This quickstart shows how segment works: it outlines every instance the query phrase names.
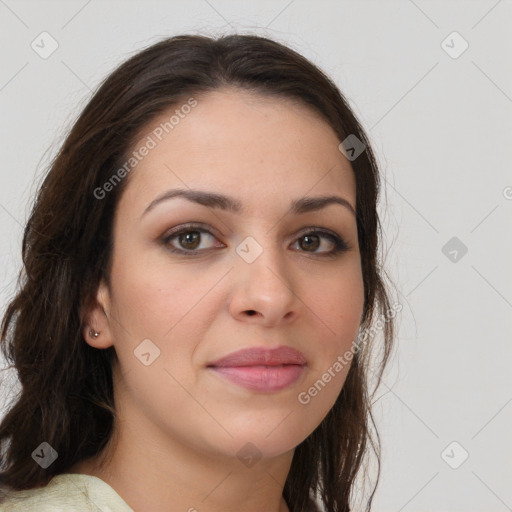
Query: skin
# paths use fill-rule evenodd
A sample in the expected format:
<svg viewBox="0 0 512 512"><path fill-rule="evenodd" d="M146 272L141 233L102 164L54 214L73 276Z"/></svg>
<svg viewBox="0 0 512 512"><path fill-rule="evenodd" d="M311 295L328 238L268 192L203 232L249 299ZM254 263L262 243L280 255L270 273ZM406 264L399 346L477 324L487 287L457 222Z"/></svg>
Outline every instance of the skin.
<svg viewBox="0 0 512 512"><path fill-rule="evenodd" d="M355 341L363 312L364 292L355 216L349 209L334 203L319 211L298 215L286 214L292 199L336 194L348 200L355 211L356 190L353 169L338 148L340 142L332 128L315 112L297 102L260 96L239 90L222 89L198 98L198 105L135 167L115 212L113 259L110 289L102 282L94 305L86 313L88 323L83 333L86 343L101 350L114 345L119 361L113 368L118 442L96 457L75 465L71 471L96 476L108 483L136 512L219 511L289 511L282 494L295 449L320 423L332 407L344 383L350 364L346 365L306 406L298 402L298 394L309 389ZM288 345L304 353L308 363L300 379L289 387L269 394L239 387L207 368L207 364L236 350L255 346L272 348ZM179 187L206 190L236 197L247 210L242 214L215 209L177 198L162 202L140 218L147 205L162 192ZM201 222L212 234L200 234L200 245L176 237L165 246L160 240L172 228L188 222ZM321 257L335 247L331 240L320 235L309 246L301 231L314 226L335 231L350 247L333 258ZM236 247L251 235L264 251L250 264L237 254ZM160 349L160 355L147 367L133 353L144 339L149 339ZM262 456L251 468L241 463L236 453L250 441ZM176 110L175 106L145 127L144 137ZM196 257L171 253L169 246L202 253ZM91 327L100 333L96 340L88 334Z"/></svg>

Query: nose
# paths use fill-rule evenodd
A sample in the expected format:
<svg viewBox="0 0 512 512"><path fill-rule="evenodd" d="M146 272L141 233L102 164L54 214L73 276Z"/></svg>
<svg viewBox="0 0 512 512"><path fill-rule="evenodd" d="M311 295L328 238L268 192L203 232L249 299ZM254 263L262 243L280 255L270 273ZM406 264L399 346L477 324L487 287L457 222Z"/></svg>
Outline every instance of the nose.
<svg viewBox="0 0 512 512"><path fill-rule="evenodd" d="M232 316L239 320L255 322L265 326L274 326L284 322L289 323L299 315L303 304L297 294L298 275L293 275L293 268L286 264L286 259L280 248L275 249L267 247L261 247L261 252L252 262L250 258L245 258L244 254L235 258L235 266L231 273L233 288L230 303L230 309Z"/></svg>

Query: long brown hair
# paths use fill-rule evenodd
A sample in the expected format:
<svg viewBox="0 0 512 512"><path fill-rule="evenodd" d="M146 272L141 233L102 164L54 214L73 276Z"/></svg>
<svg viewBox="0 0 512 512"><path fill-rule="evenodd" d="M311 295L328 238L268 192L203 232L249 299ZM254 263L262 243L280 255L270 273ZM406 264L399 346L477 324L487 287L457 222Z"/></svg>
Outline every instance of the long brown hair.
<svg viewBox="0 0 512 512"><path fill-rule="evenodd" d="M372 329L376 315L390 311L390 302L380 262L381 224L376 210L380 184L378 167L368 139L345 98L327 75L301 55L274 40L254 35L228 35L216 39L197 35L183 35L162 40L129 58L104 80L75 122L40 187L23 235L22 260L18 291L8 305L2 321L1 344L5 359L16 369L22 388L12 400L0 427L0 483L15 491L45 486L54 475L67 472L75 463L98 454L112 437L115 412L113 397L112 366L116 359L114 347L98 351L83 341L84 307L90 303L102 278L108 285L112 251L113 216L129 175L98 201L97 192L127 160L141 128L157 116L187 98L228 86L264 95L297 100L319 112L343 142L349 135L356 136L366 149L351 162L356 182L357 227L364 284L364 308L361 329ZM311 435L297 446L282 494L292 512L305 512L311 505L313 496L318 496L328 511L348 511L355 480L370 446L378 457L380 475L380 442L371 409L369 362L375 343L373 338L355 354L343 388L329 413ZM387 317L382 327L377 384L380 380L392 349L394 337L393 317ZM31 453L44 440L59 454L56 460L46 469L35 463ZM366 504L369 512L379 477Z"/></svg>

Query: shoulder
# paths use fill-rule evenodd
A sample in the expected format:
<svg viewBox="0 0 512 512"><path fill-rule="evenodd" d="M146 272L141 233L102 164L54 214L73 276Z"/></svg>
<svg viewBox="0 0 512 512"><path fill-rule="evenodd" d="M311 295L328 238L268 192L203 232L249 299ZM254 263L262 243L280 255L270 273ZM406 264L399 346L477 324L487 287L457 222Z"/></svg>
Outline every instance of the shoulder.
<svg viewBox="0 0 512 512"><path fill-rule="evenodd" d="M7 491L7 498L0 505L0 512L130 512L134 512L108 484L99 478L88 475L67 473L54 476L47 486L21 491Z"/></svg>

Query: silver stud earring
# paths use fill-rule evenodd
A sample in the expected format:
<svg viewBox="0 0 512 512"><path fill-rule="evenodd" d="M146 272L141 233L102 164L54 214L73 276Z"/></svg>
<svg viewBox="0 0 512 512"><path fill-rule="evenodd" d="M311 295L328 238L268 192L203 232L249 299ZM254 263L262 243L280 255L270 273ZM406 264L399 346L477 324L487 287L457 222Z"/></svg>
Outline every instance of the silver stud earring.
<svg viewBox="0 0 512 512"><path fill-rule="evenodd" d="M98 332L91 330L89 332L89 336L92 337L97 338L99 334Z"/></svg>

